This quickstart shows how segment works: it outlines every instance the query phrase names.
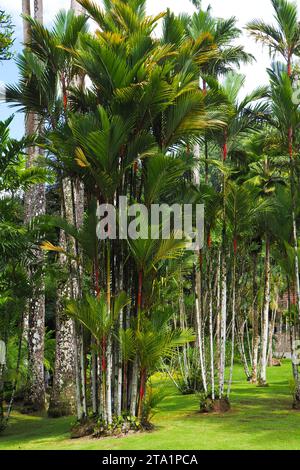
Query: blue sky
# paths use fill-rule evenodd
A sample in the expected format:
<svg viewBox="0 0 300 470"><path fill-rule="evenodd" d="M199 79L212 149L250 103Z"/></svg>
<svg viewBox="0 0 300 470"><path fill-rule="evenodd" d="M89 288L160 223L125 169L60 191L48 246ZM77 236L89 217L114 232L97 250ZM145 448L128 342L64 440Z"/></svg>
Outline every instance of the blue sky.
<svg viewBox="0 0 300 470"><path fill-rule="evenodd" d="M235 16L237 18L239 27L243 28L247 22L255 18L261 18L271 23L273 14L270 0L252 0L249 2L238 0L203 0L202 4L205 9L210 3L214 16L225 17ZM242 68L241 72L245 74L247 78L245 88L245 93L250 91L259 85L267 83L266 67L270 65L270 60L268 56L267 51L263 51L262 47L258 45L244 33L243 38L239 42L243 44L248 52L252 53L256 59L256 63ZM22 34L22 21L20 17L22 0L0 0L1 4L1 9L4 9L12 15L15 26L15 48L16 54L21 50ZM184 12L193 12L193 6L189 0L148 0L148 10L150 14L154 14L164 10L170 7L175 13ZM70 5L70 0L44 0L44 16L46 24L50 24L57 12L62 8L67 9ZM0 65L0 81L6 83L13 83L17 81L17 68L13 60ZM15 118L11 126L12 135L17 138L23 136L23 117L20 113L15 113ZM6 118L15 111L7 107L4 103L0 103L0 121ZM98 0L100 5L102 0Z"/></svg>

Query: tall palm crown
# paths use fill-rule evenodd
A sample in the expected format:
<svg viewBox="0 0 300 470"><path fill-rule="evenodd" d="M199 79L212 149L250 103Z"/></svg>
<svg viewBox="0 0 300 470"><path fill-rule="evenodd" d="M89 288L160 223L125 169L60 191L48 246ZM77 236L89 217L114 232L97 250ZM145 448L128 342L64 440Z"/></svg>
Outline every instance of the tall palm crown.
<svg viewBox="0 0 300 470"><path fill-rule="evenodd" d="M226 153L234 150L239 145L240 139L245 137L251 132L255 132L260 126L260 121L266 118L266 113L268 109L268 105L265 100L268 91L268 87L259 87L248 94L243 98L240 97L245 83L245 75L229 72L221 85L209 77L208 81L209 85L219 93L227 107L226 115L224 119L226 127L225 131L227 148ZM214 137L218 142L221 147L224 143L224 132L220 132L214 133Z"/></svg>
<svg viewBox="0 0 300 470"><path fill-rule="evenodd" d="M73 79L79 72L72 61L67 49L76 47L80 33L86 31L87 16L82 15L78 16L71 10L67 12L61 11L57 16L52 30L46 28L36 20L28 16L24 18L31 26L31 42L27 44L23 53L19 55L17 62L20 73L20 82L16 85L8 86L6 92L6 98L9 103L19 107L21 111L26 113L33 112L43 120L44 124L49 124L53 129L59 122L60 116L66 104L66 91Z"/></svg>
<svg viewBox="0 0 300 470"><path fill-rule="evenodd" d="M232 17L228 19L214 18L211 14L210 6L207 10L200 10L193 15L187 29L187 33L194 39L206 35L217 51L217 54L204 69L206 73L215 75L224 74L231 70L234 67L238 67L243 63L247 63L253 60L253 56L245 52L243 46L238 45L234 45L234 41L241 36L241 30L236 25L236 18Z"/></svg>
<svg viewBox="0 0 300 470"><path fill-rule="evenodd" d="M274 56L279 53L286 61L288 68L288 74L290 75L292 71L292 56L300 54L300 28L296 3L285 0L271 0L274 10L275 25L266 23L262 20L254 20L247 24L247 29L257 42L260 42L269 48L270 54Z"/></svg>
<svg viewBox="0 0 300 470"><path fill-rule="evenodd" d="M271 124L281 133L282 143L288 144L289 130L290 128L292 131L292 139L296 138L295 132L300 122L300 114L299 105L293 101L293 96L294 90L290 79L286 71L284 71L279 68L268 69L271 87L271 103L272 113Z"/></svg>

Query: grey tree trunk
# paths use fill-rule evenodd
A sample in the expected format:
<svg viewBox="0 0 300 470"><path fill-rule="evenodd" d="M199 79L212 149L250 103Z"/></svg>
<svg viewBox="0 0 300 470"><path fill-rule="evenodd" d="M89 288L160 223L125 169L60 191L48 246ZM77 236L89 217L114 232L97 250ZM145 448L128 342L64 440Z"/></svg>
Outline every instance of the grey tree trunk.
<svg viewBox="0 0 300 470"><path fill-rule="evenodd" d="M28 334L28 367L29 373L26 400L26 406L30 410L39 411L45 408L44 356L45 316L45 305L44 282L41 270L44 259L42 252L39 250L35 252L36 258L35 265L30 268L30 276L33 287L32 297L29 301L27 319L25 322L25 330ZM29 223L34 217L45 214L45 208L46 204L45 195L45 188L44 184L33 185L25 194L24 202L25 223ZM39 131L42 124L38 122L38 117L31 113L26 117L25 124L25 131L27 135L35 133ZM40 150L35 147L31 147L28 153L27 167L29 168L39 164ZM34 18L42 23L43 19L43 0L36 0L34 3ZM24 20L23 27L24 43L29 42L31 37L29 24ZM22 0L22 10L24 14L30 14L30 1Z"/></svg>
<svg viewBox="0 0 300 470"><path fill-rule="evenodd" d="M227 398L229 399L230 395L233 376L234 359L235 345L235 335L236 313L236 254L234 254L233 264L232 285L232 324L231 341L232 339L231 355L230 368L228 385L227 392Z"/></svg>
<svg viewBox="0 0 300 470"><path fill-rule="evenodd" d="M253 335L252 344L252 364L251 383L257 383L258 377L258 357L260 340L259 331L259 320L258 297L258 289L256 276L257 274L257 255L255 254L253 258L253 293L252 316Z"/></svg>
<svg viewBox="0 0 300 470"><path fill-rule="evenodd" d="M214 367L214 347L213 326L213 304L212 293L211 284L209 287L209 325L210 347L210 364L211 382L211 386L212 400L215 400L215 379L214 374L215 376Z"/></svg>
<svg viewBox="0 0 300 470"><path fill-rule="evenodd" d="M226 255L225 250L222 255L221 276L221 303L220 326L220 348L219 371L219 399L223 398L225 379L226 353L226 336L227 314L227 276Z"/></svg>
<svg viewBox="0 0 300 470"><path fill-rule="evenodd" d="M81 335L81 328L75 326L74 321L64 315L64 298L78 298L80 294L79 281L81 274L75 262L72 262L70 268L70 276L63 289L59 289L57 296L56 323L56 341L55 364L53 384L50 400L49 415L54 416L65 416L73 413L76 407L77 413L77 418L80 420L86 413L86 402L85 393L83 364L84 360L83 355L83 345ZM71 224L78 228L83 224L84 202L84 193L82 185L79 181L73 182L67 178L62 181L62 216ZM75 255L77 251L75 240L68 237L68 240L61 232L61 241L60 245ZM83 9L76 1L71 1L70 7L78 14L82 13ZM64 255L60 255L60 262L62 266L68 262Z"/></svg>
<svg viewBox="0 0 300 470"><path fill-rule="evenodd" d="M118 416L121 416L122 408L122 399L123 377L123 363L122 350L119 344L118 347L118 352L117 357L118 355L117 368L117 385L116 387L117 391L116 396L117 394L116 410ZM123 260L123 254L121 250L121 258L119 274L119 288L120 292L123 291L124 286L123 278L124 280L124 268L122 258ZM122 309L119 316L119 325L120 331L124 328L124 313ZM126 407L126 404L123 405Z"/></svg>
<svg viewBox="0 0 300 470"><path fill-rule="evenodd" d="M53 383L50 399L48 414L53 417L66 416L72 414L75 410L76 393L75 354L74 342L75 334L74 321L68 317L64 315L64 298L72 298L72 289L69 281L64 286L59 288L57 293L56 316L56 340L55 361ZM60 238L60 246L67 250L66 238L63 231L61 231ZM60 262L62 266L67 263L65 254L59 254Z"/></svg>
<svg viewBox="0 0 300 470"><path fill-rule="evenodd" d="M244 331L246 322L243 321L241 325L237 324L237 343L239 350L240 355L243 365L244 371L248 381L250 381L252 377L248 364L248 362L245 350L244 341Z"/></svg>
<svg viewBox="0 0 300 470"><path fill-rule="evenodd" d="M295 276L295 283L296 297L298 313L294 330L295 341L299 344L300 340L300 289L299 270L298 247L298 238L295 211L294 209L292 213L293 231L294 246L295 256L294 260ZM300 388L299 367L299 346L297 350L293 344L293 348L296 350L292 352L295 363L293 365L293 373L295 381L295 385L294 402L293 407L300 410ZM298 355L297 359L294 357L296 352Z"/></svg>
<svg viewBox="0 0 300 470"><path fill-rule="evenodd" d="M86 407L85 400L85 391L82 378L82 356L83 352L82 347L81 328L75 326L74 321L64 315L64 303L65 299L79 298L80 292L80 287L81 267L74 261L72 261L68 267L70 272L69 277L63 288L58 290L56 308L56 341L55 364L53 384L50 400L49 415L54 416L62 416L70 414L74 411L76 401L77 416L80 420L85 414ZM79 228L83 222L84 200L84 194L82 185L79 181L73 182L69 179L63 179L62 184L62 216L71 224ZM61 246L65 248L67 252L72 253L76 258L78 249L74 239L61 233ZM60 262L62 266L68 262L64 255L60 255Z"/></svg>
<svg viewBox="0 0 300 470"><path fill-rule="evenodd" d="M130 408L130 413L132 416L136 416L137 406L138 383L138 361L137 357L136 357L133 364L132 378L131 383L131 387Z"/></svg>
<svg viewBox="0 0 300 470"><path fill-rule="evenodd" d="M195 311L196 315L196 327L197 345L199 357L199 361L202 379L203 387L206 394L208 389L207 386L207 382L206 371L204 362L204 358L203 341L204 343L203 334L203 320L201 298L202 293L201 284L201 278L200 265L198 270L197 268L196 273L195 286L196 290L195 295L196 293L196 307Z"/></svg>
<svg viewBox="0 0 300 470"><path fill-rule="evenodd" d="M186 315L185 311L184 296L182 286L180 286L179 301L179 318L180 328L184 329L185 327L185 315ZM189 366L187 354L187 349L185 344L182 349L183 357L183 362L182 375L184 379L184 381L186 385L188 384L189 372Z"/></svg>
<svg viewBox="0 0 300 470"><path fill-rule="evenodd" d="M269 319L270 297L270 241L267 236L266 243L265 268L264 278L264 302L263 307L262 330L262 343L261 360L261 364L259 376L259 383L262 385L266 385L267 381L267 361L269 329Z"/></svg>
<svg viewBox="0 0 300 470"><path fill-rule="evenodd" d="M97 355L95 351L94 352L94 348L96 348L96 344L94 340L92 338L92 343L91 364L91 387L92 403L92 407L93 413L95 416L98 412L98 383L97 385L98 376L97 367L98 369L97 359Z"/></svg>
<svg viewBox="0 0 300 470"><path fill-rule="evenodd" d="M106 385L106 397L107 403L106 401L107 409L107 420L108 424L112 424L112 343L111 336L109 333L109 337L107 339L107 348L106 352L107 354L106 358L107 362Z"/></svg>
<svg viewBox="0 0 300 470"><path fill-rule="evenodd" d="M30 43L29 42L31 38L30 29L29 23L24 19L23 20L23 34L24 44ZM22 0L22 14L30 16L31 12L30 4L30 0Z"/></svg>
<svg viewBox="0 0 300 470"><path fill-rule="evenodd" d="M272 318L269 327L269 336L268 355L268 361L269 367L272 367L273 365L273 340L275 329L276 320L277 314L277 307L273 309L272 314Z"/></svg>
<svg viewBox="0 0 300 470"><path fill-rule="evenodd" d="M217 265L215 281L216 283L216 290L215 288L216 294L216 334L215 332L216 340L216 356L217 372L219 376L220 371L219 366L220 368L220 320L221 314L220 316L221 304L221 284L220 280L221 266L221 252L222 251L218 250Z"/></svg>

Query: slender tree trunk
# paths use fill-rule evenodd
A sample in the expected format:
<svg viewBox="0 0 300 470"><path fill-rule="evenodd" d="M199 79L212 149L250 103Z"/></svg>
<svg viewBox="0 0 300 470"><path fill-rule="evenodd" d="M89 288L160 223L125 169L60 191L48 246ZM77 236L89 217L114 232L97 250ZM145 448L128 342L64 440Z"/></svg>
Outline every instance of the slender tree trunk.
<svg viewBox="0 0 300 470"><path fill-rule="evenodd" d="M225 247L222 255L221 276L221 304L220 327L220 348L219 371L219 396L220 400L223 397L225 380L226 354L226 336L227 314L227 273L226 256Z"/></svg>
<svg viewBox="0 0 300 470"><path fill-rule="evenodd" d="M296 194L294 184L294 151L293 146L294 142L294 130L292 126L288 130L288 142L290 162L290 182L292 205L292 215L293 237L294 252L295 289L296 293L297 315L293 329L294 340L300 341L300 286L299 269L298 246L298 239L296 219L296 205L295 196ZM298 409L300 406L300 382L299 377L298 360L294 359L295 363L293 363L293 371L295 382L294 407ZM288 52L287 65L288 75L292 82L292 55L290 51Z"/></svg>
<svg viewBox="0 0 300 470"><path fill-rule="evenodd" d="M270 247L270 241L268 235L266 238L265 270L264 275L264 298L263 307L262 330L262 343L261 360L261 364L259 378L259 382L262 386L267 384L267 363L268 341L269 313L270 303Z"/></svg>
<svg viewBox="0 0 300 470"><path fill-rule="evenodd" d="M268 359L268 363L269 367L272 367L273 365L273 341L275 326L277 313L277 309L275 308L272 312L272 316L271 321L269 327L269 336Z"/></svg>
<svg viewBox="0 0 300 470"><path fill-rule="evenodd" d="M133 364L132 376L131 385L130 409L130 413L132 416L136 416L137 405L138 385L138 358L136 357Z"/></svg>
<svg viewBox="0 0 300 470"><path fill-rule="evenodd" d="M241 325L237 324L237 342L241 359L246 377L248 382L251 378L251 375L246 355L245 351L244 342L244 332L245 322L241 322L243 323Z"/></svg>
<svg viewBox="0 0 300 470"><path fill-rule="evenodd" d="M108 424L112 424L112 345L111 332L109 332L107 337L106 358L106 365L107 363L106 372L106 396L107 414L107 418ZM111 261L110 240L107 240L107 307L110 316L111 314Z"/></svg>
<svg viewBox="0 0 300 470"><path fill-rule="evenodd" d="M234 358L235 346L235 335L236 313L236 248L234 247L233 263L232 284L232 327L231 338L232 342L231 353L231 357L229 377L227 392L227 398L229 399L230 396L232 380L233 376Z"/></svg>
<svg viewBox="0 0 300 470"><path fill-rule="evenodd" d="M210 349L210 368L211 382L211 386L212 400L215 400L215 379L214 374L215 376L214 365L214 345L213 324L213 299L212 295L211 274L211 266L209 261L208 279L209 299L209 327Z"/></svg>
<svg viewBox="0 0 300 470"><path fill-rule="evenodd" d="M179 317L180 327L181 329L185 328L185 317L186 313L185 311L184 296L182 286L180 286L179 301ZM182 349L183 357L183 376L185 384L188 385L189 377L189 366L188 362L186 345L184 345Z"/></svg>
<svg viewBox="0 0 300 470"><path fill-rule="evenodd" d="M221 307L221 282L220 278L221 270L221 250L218 250L217 264L216 275L216 360L218 376L219 376L220 372L220 368L219 370L220 364L220 329Z"/></svg>
<svg viewBox="0 0 300 470"><path fill-rule="evenodd" d="M95 349L96 347L95 340L92 340L92 344L91 345L92 349L91 356L91 388L92 402L92 406L93 414L96 416L98 412L98 388L97 384L98 378L98 371L97 354Z"/></svg>
<svg viewBox="0 0 300 470"><path fill-rule="evenodd" d="M220 326L220 347L219 370L219 399L222 399L224 391L225 378L226 356L226 338L227 316L227 273L226 250L226 177L224 173L223 180L223 216L222 239L221 268L221 303ZM225 130L224 132L223 159L224 164L227 158L227 130Z"/></svg>
<svg viewBox="0 0 300 470"><path fill-rule="evenodd" d="M291 298L291 287L288 279L288 307L290 322L290 341L291 351L292 363L292 367L294 382L294 397L293 406L295 409L299 409L300 403L300 389L299 385L300 381L299 378L298 359L298 355L296 349L296 339L297 337L294 322L292 317Z"/></svg>
<svg viewBox="0 0 300 470"><path fill-rule="evenodd" d="M207 392L207 382L206 371L204 363L204 354L203 345L204 341L203 334L204 334L203 329L203 317L201 297L202 297L202 287L201 274L202 268L201 255L200 251L198 255L199 263L198 269L196 269L195 281L196 295L196 322L197 340L197 344L201 374L203 384L203 388L206 394Z"/></svg>
<svg viewBox="0 0 300 470"><path fill-rule="evenodd" d="M117 415L121 417L122 409L122 397L123 375L123 369L122 367L123 363L122 350L120 346L121 345L118 345L118 349L117 356L118 354L117 369L117 402L116 407ZM121 251L121 257L120 274L119 272L120 278L120 291L123 291L123 265L122 261L123 257L123 253ZM123 309L120 311L119 320L119 326L120 332L123 328L123 318L124 314Z"/></svg>
<svg viewBox="0 0 300 470"><path fill-rule="evenodd" d="M253 288L252 293L253 291L252 318L253 331L252 348L252 368L251 383L257 383L258 377L258 356L260 339L259 334L259 311L257 303L258 294L257 275L257 255L258 254L254 253L253 258Z"/></svg>
<svg viewBox="0 0 300 470"><path fill-rule="evenodd" d="M138 413L138 417L141 419L143 415L143 402L146 390L147 372L144 368L142 368L140 374L140 385L139 398Z"/></svg>

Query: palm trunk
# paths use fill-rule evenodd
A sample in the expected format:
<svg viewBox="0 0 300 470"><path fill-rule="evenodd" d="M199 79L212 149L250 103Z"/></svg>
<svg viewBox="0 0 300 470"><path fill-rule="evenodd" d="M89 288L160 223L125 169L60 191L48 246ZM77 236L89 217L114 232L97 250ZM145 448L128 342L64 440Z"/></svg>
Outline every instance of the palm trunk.
<svg viewBox="0 0 300 470"><path fill-rule="evenodd" d="M221 304L220 327L220 347L219 370L219 399L222 399L224 391L225 378L226 356L226 337L227 315L227 274L226 251L226 177L224 173L223 182L223 217L222 240L221 267ZM225 130L224 134L223 157L223 162L225 163L227 156L227 131Z"/></svg>
<svg viewBox="0 0 300 470"><path fill-rule="evenodd" d="M108 332L106 352L106 404L107 408L106 410L107 416L107 420L108 424L112 424L112 347L111 332ZM111 259L110 244L110 240L107 240L107 307L110 316L111 314Z"/></svg>
<svg viewBox="0 0 300 470"><path fill-rule="evenodd" d="M244 330L245 324L243 321L242 325L237 325L237 342L241 359L246 377L248 382L249 381L250 381L252 376L250 372L250 371L244 345Z"/></svg>
<svg viewBox="0 0 300 470"><path fill-rule="evenodd" d="M221 302L221 284L220 280L221 268L221 250L218 250L217 266L216 273L216 334L215 332L216 340L216 358L218 377L220 372L219 368L220 364L220 334Z"/></svg>
<svg viewBox="0 0 300 470"><path fill-rule="evenodd" d="M180 327L181 329L185 328L185 313L186 315L185 309L184 298L182 286L180 286L179 303L179 317ZM187 352L186 345L184 345L182 349L183 355L183 376L185 384L188 385L189 373L189 366L187 356Z"/></svg>
<svg viewBox="0 0 300 470"><path fill-rule="evenodd" d="M82 270L78 262L72 261L69 267L70 275L66 283L63 287L58 289L57 295L56 314L56 339L55 362L53 384L50 399L49 411L48 412L50 416L64 416L70 414L74 411L76 400L77 416L80 421L86 414L87 409L86 400L84 368L85 363L83 347L82 328L77 327L72 319L68 318L64 315L64 298L75 299L80 298L80 278L82 274ZM61 187L62 197L62 205L61 214L69 224L74 225L78 230L83 223L84 201L84 192L82 183L66 178L62 181ZM61 230L60 241L60 246L73 255L73 257L78 259L79 253L78 245L73 238L65 236ZM71 2L71 6L77 14L81 8L77 2ZM60 254L59 259L61 266L65 265L67 261L65 255Z"/></svg>
<svg viewBox="0 0 300 470"><path fill-rule="evenodd" d="M95 341L96 340L92 339L92 345L91 343L92 348L91 357L91 388L92 402L92 406L93 414L96 416L98 412L98 388L97 384L98 380L98 367L97 354L95 350L96 346Z"/></svg>
<svg viewBox="0 0 300 470"><path fill-rule="evenodd" d="M143 402L146 390L147 371L146 373L146 371L143 367L140 373L140 382L139 401L138 412L138 416L141 420L143 413Z"/></svg>
<svg viewBox="0 0 300 470"><path fill-rule="evenodd" d="M209 300L209 327L210 349L210 366L211 382L211 386L212 400L215 400L215 380L214 373L215 375L214 368L214 345L213 324L213 299L212 295L211 274L211 268L210 261L209 260L208 278Z"/></svg>
<svg viewBox="0 0 300 470"><path fill-rule="evenodd" d="M53 381L48 412L48 416L57 417L71 415L75 411L76 395L76 389L75 385L76 381L75 370L75 351L74 344L75 330L73 320L65 316L63 312L62 294L59 289L58 294L56 320L56 337L55 360Z"/></svg>
<svg viewBox="0 0 300 470"><path fill-rule="evenodd" d="M197 340L197 345L199 357L199 361L203 386L204 392L207 393L207 380L205 367L204 362L204 356L203 345L204 341L203 336L203 322L202 307L201 298L202 294L201 277L202 264L200 258L200 252L198 255L199 262L199 266L196 270L195 283L196 293L195 291L196 297L196 318Z"/></svg>
<svg viewBox="0 0 300 470"><path fill-rule="evenodd" d="M231 357L230 368L228 386L227 393L227 397L229 400L231 389L231 387L233 375L234 359L235 345L235 334L236 312L236 244L234 244L233 266L232 281L232 324L231 341L232 339Z"/></svg>
<svg viewBox="0 0 300 470"><path fill-rule="evenodd" d="M82 360L81 356L83 352L81 344L82 340L80 331L76 328L73 320L65 317L64 312L64 298L75 299L80 296L80 288L79 284L80 270L76 262L72 261L69 266L70 272L69 278L63 288L59 289L57 294L56 327L56 340L55 363L53 385L50 398L49 415L54 416L62 416L71 414L75 407L74 402L76 398L77 406L77 415L80 420L85 415L86 405L84 383L82 380L81 366ZM62 216L66 219L68 223L72 224L79 228L83 221L83 197L83 188L78 182L73 184L70 179L64 179L62 183ZM60 245L76 257L78 249L74 239L66 236L61 231L60 241ZM60 255L60 263L62 266L68 261L64 255Z"/></svg>
<svg viewBox="0 0 300 470"><path fill-rule="evenodd" d="M107 420L108 424L112 424L112 351L111 336L110 334L107 340L107 347L106 351L107 357L107 364L106 383L106 396L107 416Z"/></svg>
<svg viewBox="0 0 300 470"><path fill-rule="evenodd" d="M293 144L293 129L291 126L288 130L288 142L290 161L290 181L292 205L292 222L293 230L294 258L295 282L296 298L298 313L296 321L297 327L293 327L294 329L295 338L299 341L300 337L299 325L300 321L300 288L299 269L298 246L298 241L296 219L296 203L295 199L294 176L294 167ZM298 360L297 363L293 364L293 371L296 384L295 386L296 390L295 393L294 408L300 408L300 386L298 364ZM288 75L292 80L292 56L289 50L287 62Z"/></svg>
<svg viewBox="0 0 300 470"><path fill-rule="evenodd" d="M273 365L273 340L275 327L277 312L276 308L275 308L272 313L272 316L271 321L269 327L269 338L268 357L268 363L271 368Z"/></svg>
<svg viewBox="0 0 300 470"><path fill-rule="evenodd" d="M130 413L132 416L136 416L137 402L138 381L138 359L136 356L133 365L132 375L131 384L130 408Z"/></svg>
<svg viewBox="0 0 300 470"><path fill-rule="evenodd" d="M225 380L226 354L226 336L227 314L227 276L226 255L225 248L222 255L221 278L221 304L220 327L220 347L219 370L219 396L220 400L223 397Z"/></svg>
<svg viewBox="0 0 300 470"><path fill-rule="evenodd" d="M264 296L263 307L262 330L262 337L261 364L259 378L259 383L262 385L266 385L267 381L267 363L268 341L269 313L270 303L270 241L268 235L266 238L265 269L264 276Z"/></svg>
<svg viewBox="0 0 300 470"><path fill-rule="evenodd" d="M258 377L258 356L260 339L259 334L259 312L257 302L258 289L256 275L257 277L257 255L258 254L254 253L253 258L253 279L252 290L253 294L252 317L253 332L252 349L252 366L251 383L257 383Z"/></svg>
<svg viewBox="0 0 300 470"><path fill-rule="evenodd" d="M292 361L292 367L294 382L294 399L293 406L295 409L299 409L300 401L299 373L298 366L298 355L295 347L296 343L296 331L292 316L291 301L291 287L288 279L288 307L290 322L290 341Z"/></svg>
<svg viewBox="0 0 300 470"><path fill-rule="evenodd" d="M117 391L116 396L117 400L116 407L117 415L121 417L122 409L122 397L123 375L123 370L122 365L123 363L122 350L119 344L118 347L118 351L117 356L118 354L117 369ZM123 263L123 252L122 249L120 254L121 258L119 274L119 288L122 293L123 290L123 278L124 274ZM119 315L119 330L121 331L123 328L124 313L122 308Z"/></svg>
<svg viewBox="0 0 300 470"><path fill-rule="evenodd" d="M30 272L30 276L33 286L33 290L31 298L29 301L28 316L24 323L28 325L28 369L30 372L28 379L28 387L25 404L28 409L36 411L44 410L45 406L44 358L45 315L45 305L44 282L43 277L37 268L32 268ZM34 217L45 214L45 188L44 184L33 185L25 194L24 202L25 223L29 223ZM25 123L25 131L27 135L38 132L38 121L37 117L31 113L27 117ZM28 153L27 168L37 165L40 153L38 148L32 147ZM42 23L43 20L43 0L37 0L34 5L34 18ZM24 43L29 42L31 37L29 24L24 20ZM36 266L42 266L44 259L42 252L38 249L36 252ZM30 2L22 0L23 14L30 14Z"/></svg>

